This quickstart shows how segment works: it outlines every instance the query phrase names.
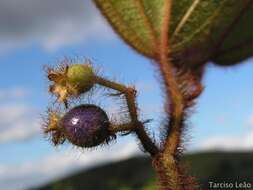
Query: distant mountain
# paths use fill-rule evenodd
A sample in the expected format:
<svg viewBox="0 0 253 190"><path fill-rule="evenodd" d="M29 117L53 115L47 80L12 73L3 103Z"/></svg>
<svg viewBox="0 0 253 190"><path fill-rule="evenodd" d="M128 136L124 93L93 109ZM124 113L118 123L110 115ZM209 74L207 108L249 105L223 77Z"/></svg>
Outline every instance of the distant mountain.
<svg viewBox="0 0 253 190"><path fill-rule="evenodd" d="M36 190L151 190L155 189L155 175L152 169L150 159L143 157L135 157L130 159L105 165L78 173L74 175L52 183L40 188ZM215 183L221 183L220 185L227 183L230 187L224 188L223 189L238 189L249 190L249 189L253 190L253 153L249 152L209 152L205 153L186 154L183 159L187 164L190 164L192 169L190 173L198 178L201 189L205 190L210 189L211 181L214 188ZM230 188L231 183L234 187ZM242 188L238 188L240 184ZM223 188L216 188L217 189L221 189Z"/></svg>

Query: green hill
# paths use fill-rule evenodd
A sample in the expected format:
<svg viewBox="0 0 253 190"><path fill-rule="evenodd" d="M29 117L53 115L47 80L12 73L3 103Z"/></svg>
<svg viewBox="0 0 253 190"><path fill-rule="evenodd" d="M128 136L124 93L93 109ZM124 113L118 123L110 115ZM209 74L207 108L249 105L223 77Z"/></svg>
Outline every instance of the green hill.
<svg viewBox="0 0 253 190"><path fill-rule="evenodd" d="M155 189L155 181L154 172L151 167L151 161L145 157L136 157L130 159L105 165L78 173L74 175L47 185L37 189L40 190L151 190ZM222 182L233 183L234 187L229 189L253 189L253 153L249 152L230 152L226 153L222 152L210 152L208 153L202 153L188 154L184 156L184 161L192 167L191 173L199 178L199 183L204 190L209 189L209 181L224 183ZM244 182L251 183L251 188L235 188L235 183Z"/></svg>

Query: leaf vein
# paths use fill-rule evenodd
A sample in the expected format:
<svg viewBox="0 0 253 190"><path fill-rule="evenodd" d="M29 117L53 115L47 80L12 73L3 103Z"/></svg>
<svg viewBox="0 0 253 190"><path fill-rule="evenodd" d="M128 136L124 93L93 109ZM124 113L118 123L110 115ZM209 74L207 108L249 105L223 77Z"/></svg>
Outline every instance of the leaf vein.
<svg viewBox="0 0 253 190"><path fill-rule="evenodd" d="M195 9L200 1L201 0L195 0L193 3L186 12L185 14L177 26L171 37L171 40L173 40L174 36L176 36L180 31L183 27L185 23L186 23L188 19L192 14Z"/></svg>

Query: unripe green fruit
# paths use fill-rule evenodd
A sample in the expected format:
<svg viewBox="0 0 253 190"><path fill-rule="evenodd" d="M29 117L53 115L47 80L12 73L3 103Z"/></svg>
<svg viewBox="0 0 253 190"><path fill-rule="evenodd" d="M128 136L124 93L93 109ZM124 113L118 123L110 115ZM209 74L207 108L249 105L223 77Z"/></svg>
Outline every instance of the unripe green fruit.
<svg viewBox="0 0 253 190"><path fill-rule="evenodd" d="M80 94L89 90L93 87L95 75L91 66L87 64L72 64L74 65L70 65L67 72L67 78L68 82L72 85L77 89Z"/></svg>

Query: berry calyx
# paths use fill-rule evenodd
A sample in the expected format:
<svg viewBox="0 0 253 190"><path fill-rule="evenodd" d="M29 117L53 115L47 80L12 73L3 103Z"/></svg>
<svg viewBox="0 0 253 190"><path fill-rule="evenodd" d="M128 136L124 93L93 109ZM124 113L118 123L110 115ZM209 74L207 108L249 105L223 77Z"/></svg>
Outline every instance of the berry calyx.
<svg viewBox="0 0 253 190"><path fill-rule="evenodd" d="M59 125L59 122L61 118L61 113L60 115L59 111L58 111L50 109L48 111L48 117L46 121L45 120L44 129L44 133L50 137L50 141L56 146L56 145L63 144L63 143L65 140L64 134L62 133L61 128Z"/></svg>
<svg viewBox="0 0 253 190"><path fill-rule="evenodd" d="M104 110L99 107L95 105L89 104L81 105L76 107L72 109L63 116L60 121L59 124L64 135L72 144L82 147L93 147L105 142L109 141L110 137L109 124L109 120L107 115Z"/></svg>

